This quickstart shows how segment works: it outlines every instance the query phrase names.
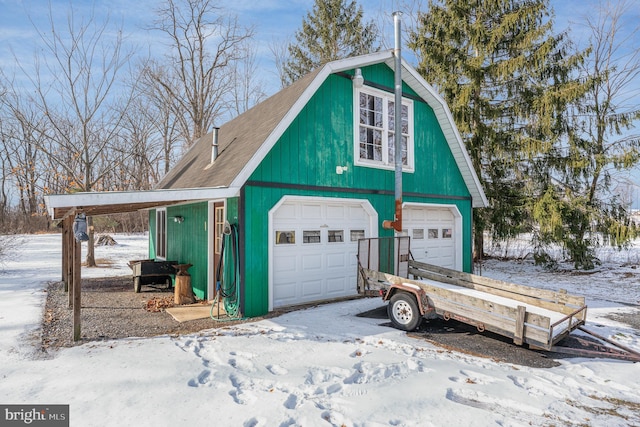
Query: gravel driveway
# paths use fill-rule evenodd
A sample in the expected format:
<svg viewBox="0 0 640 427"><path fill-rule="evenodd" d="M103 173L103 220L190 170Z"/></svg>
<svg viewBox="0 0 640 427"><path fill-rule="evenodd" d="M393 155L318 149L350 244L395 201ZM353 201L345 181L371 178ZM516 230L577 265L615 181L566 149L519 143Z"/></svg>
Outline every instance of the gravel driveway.
<svg viewBox="0 0 640 427"><path fill-rule="evenodd" d="M57 348L71 346L88 342L133 337L149 337L168 334L187 334L218 327L224 327L244 321L218 322L208 318L179 323L169 314L162 309L165 304L173 302L174 294L172 289L144 285L140 293L134 293L131 276L94 279L82 279L81 341L74 343L72 339L72 311L69 307L69 295L64 291L62 282L51 283L47 289L47 297L42 327L42 340L41 349L45 357ZM453 320L446 322L440 318L423 323L418 330L408 335L414 338L427 341L448 351L455 351L508 363L540 368L554 367L560 363L556 360L568 356L555 353L537 352L515 345L508 339L488 332L480 333L473 327ZM381 307L359 315L380 320L380 325L392 327L386 315L386 306L381 301ZM616 320L629 324L640 330L640 317L637 311L633 314L618 315ZM289 310L282 310L263 317L250 319L243 322L277 316ZM571 336L564 340L570 341Z"/></svg>
<svg viewBox="0 0 640 427"><path fill-rule="evenodd" d="M174 297L173 289L168 289L164 286L143 285L140 293L133 292L132 276L93 279L82 278L81 343L92 341L116 339L130 337L149 337L167 334L186 334L221 326L210 318L201 319L180 323L161 308L173 302ZM51 348L74 346L72 338L73 328L73 313L69 306L69 294L64 290L62 282L55 282L48 285L42 332L42 350L46 352ZM222 324L230 325L236 321Z"/></svg>

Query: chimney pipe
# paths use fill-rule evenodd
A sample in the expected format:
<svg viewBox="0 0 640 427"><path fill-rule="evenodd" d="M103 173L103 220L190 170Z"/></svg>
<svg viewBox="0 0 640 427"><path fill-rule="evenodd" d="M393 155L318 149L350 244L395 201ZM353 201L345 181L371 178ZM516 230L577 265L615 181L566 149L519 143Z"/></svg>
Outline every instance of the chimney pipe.
<svg viewBox="0 0 640 427"><path fill-rule="evenodd" d="M401 62L401 19L402 12L398 11L393 13L395 38L394 57L395 66L394 117L394 139L395 161L395 216L394 221L384 220L382 226L386 229L393 229L398 233L402 233L402 169L403 165L402 158L402 89Z"/></svg>
<svg viewBox="0 0 640 427"><path fill-rule="evenodd" d="M212 145L211 160L212 165L218 156L218 134L219 128L214 126L212 134Z"/></svg>

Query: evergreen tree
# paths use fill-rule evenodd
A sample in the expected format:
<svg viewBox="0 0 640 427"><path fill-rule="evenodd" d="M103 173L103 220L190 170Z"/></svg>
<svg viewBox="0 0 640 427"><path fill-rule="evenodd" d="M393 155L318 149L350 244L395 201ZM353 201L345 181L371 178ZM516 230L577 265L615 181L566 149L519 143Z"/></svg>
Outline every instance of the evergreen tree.
<svg viewBox="0 0 640 427"><path fill-rule="evenodd" d="M581 61L581 55L570 55L566 34L553 35L547 0L429 0L428 13L419 13L416 29L410 33L409 47L415 51L419 61L418 71L442 93L452 112L454 120L466 145L474 166L479 174L491 207L474 211L475 257L482 256L484 231L490 232L495 240L503 240L528 230L531 224L531 204L539 190L538 177L549 178L538 161L554 151L563 129L562 112L566 103L576 98L583 90L582 85L570 80L571 73Z"/></svg>
<svg viewBox="0 0 640 427"><path fill-rule="evenodd" d="M376 26L373 22L363 23L363 8L354 0L315 0L313 8L302 21L302 29L295 33L295 42L288 45L289 57L286 61L286 65L282 70L284 74L281 79L286 86L314 69L328 62L357 55L373 52L379 50L375 45L378 35L378 31Z"/></svg>
<svg viewBox="0 0 640 427"><path fill-rule="evenodd" d="M537 238L540 247L553 243L564 245L576 268L592 269L597 261L594 249L605 241L622 248L638 235L635 224L630 220L627 203L619 197L619 189L615 184L615 172L627 170L637 165L640 159L640 136L634 132L634 126L640 119L640 109L636 104L627 105L640 78L640 49L638 45L640 26L625 26L623 19L628 12L632 11L630 2L621 1L614 3L602 3L596 17L587 19L585 26L590 34L591 51L580 69L584 81L590 82L589 91L567 110L567 138L547 163L550 174L556 178L554 182L549 181L539 202L533 213L539 227Z"/></svg>

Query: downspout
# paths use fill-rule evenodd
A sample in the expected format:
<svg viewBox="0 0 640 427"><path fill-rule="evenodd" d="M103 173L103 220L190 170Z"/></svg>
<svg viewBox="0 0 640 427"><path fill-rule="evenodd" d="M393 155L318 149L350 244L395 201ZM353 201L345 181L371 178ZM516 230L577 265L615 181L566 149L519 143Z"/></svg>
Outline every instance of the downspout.
<svg viewBox="0 0 640 427"><path fill-rule="evenodd" d="M402 12L397 11L393 13L394 20L395 40L394 54L395 60L395 88L394 93L395 97L394 108L394 134L395 168L395 216L394 221L386 220L382 222L382 227L386 229L393 229L398 233L402 233L402 169L403 165L402 158L402 87L401 64L401 19Z"/></svg>

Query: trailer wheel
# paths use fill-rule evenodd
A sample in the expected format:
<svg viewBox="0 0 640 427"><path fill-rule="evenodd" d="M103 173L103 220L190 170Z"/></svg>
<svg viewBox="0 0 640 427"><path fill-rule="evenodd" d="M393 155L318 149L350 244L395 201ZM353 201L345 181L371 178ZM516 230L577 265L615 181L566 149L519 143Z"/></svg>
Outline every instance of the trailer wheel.
<svg viewBox="0 0 640 427"><path fill-rule="evenodd" d="M419 326L422 320L422 317L419 311L417 303L413 295L405 292L398 292L392 296L387 307L388 316L394 326L399 329L406 331L413 331Z"/></svg>
<svg viewBox="0 0 640 427"><path fill-rule="evenodd" d="M135 293L139 293L141 289L141 278L139 277L134 277L133 281L134 283L134 291Z"/></svg>

